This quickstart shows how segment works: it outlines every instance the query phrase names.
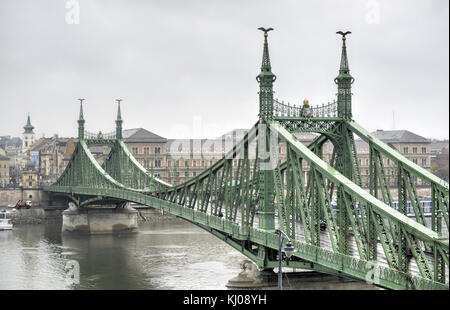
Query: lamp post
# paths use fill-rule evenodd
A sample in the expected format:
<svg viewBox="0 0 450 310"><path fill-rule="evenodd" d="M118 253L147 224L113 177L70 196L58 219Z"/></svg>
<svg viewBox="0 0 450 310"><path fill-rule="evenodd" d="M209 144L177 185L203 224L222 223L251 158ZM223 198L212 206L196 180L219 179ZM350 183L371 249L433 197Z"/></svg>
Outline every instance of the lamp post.
<svg viewBox="0 0 450 310"><path fill-rule="evenodd" d="M278 254L279 252L278 259L279 263L278 276L278 290L282 290L282 247L283 235L288 241L284 249L284 251L288 259L291 257L294 251L294 247L292 245L290 238L281 230L279 229L274 232L279 235L279 249Z"/></svg>

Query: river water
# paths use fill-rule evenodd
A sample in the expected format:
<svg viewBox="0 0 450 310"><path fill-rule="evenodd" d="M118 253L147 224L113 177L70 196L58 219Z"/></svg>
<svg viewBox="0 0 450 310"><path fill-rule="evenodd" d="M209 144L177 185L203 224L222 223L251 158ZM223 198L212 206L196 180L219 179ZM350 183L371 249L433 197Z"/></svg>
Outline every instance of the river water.
<svg viewBox="0 0 450 310"><path fill-rule="evenodd" d="M140 223L138 232L133 234L97 235L81 235L61 234L61 224L51 223L36 225L15 225L13 231L0 231L0 289L148 289L152 290L169 289L212 289L225 290L227 282L240 272L240 264L245 256L207 232L183 220L175 219L168 221ZM79 266L79 280L73 275Z"/></svg>

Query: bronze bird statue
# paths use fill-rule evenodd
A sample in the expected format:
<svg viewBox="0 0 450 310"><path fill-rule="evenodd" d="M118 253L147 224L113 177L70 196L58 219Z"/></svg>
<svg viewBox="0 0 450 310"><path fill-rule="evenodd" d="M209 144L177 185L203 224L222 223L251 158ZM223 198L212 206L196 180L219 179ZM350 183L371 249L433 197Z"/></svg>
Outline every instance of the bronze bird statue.
<svg viewBox="0 0 450 310"><path fill-rule="evenodd" d="M263 31L266 36L268 32L275 29L271 28L268 28L266 29L262 27L261 27L257 29Z"/></svg>
<svg viewBox="0 0 450 310"><path fill-rule="evenodd" d="M336 34L341 34L343 37L344 39L347 34L351 34L351 32L350 31L346 31L345 33L341 31L337 31L339 32L336 32Z"/></svg>

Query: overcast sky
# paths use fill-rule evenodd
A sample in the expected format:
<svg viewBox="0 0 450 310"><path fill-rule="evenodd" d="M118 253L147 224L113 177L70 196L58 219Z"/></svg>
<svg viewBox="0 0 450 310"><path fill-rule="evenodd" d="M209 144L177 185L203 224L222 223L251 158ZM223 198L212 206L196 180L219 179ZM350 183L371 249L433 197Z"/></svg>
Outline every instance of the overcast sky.
<svg viewBox="0 0 450 310"><path fill-rule="evenodd" d="M28 111L37 136L77 136L78 98L86 98L84 109L87 130L108 132L114 130L117 107L114 98L122 98L123 129L142 127L167 138L213 138L235 128L250 128L258 119L258 85L255 79L260 70L264 35L257 28L261 26L276 28L268 37L272 70L278 77L274 85L277 98L297 104L307 97L312 105L334 100L337 88L333 81L338 73L342 41L335 31L352 31L347 40L350 69L355 79L353 86L353 113L355 120L369 131L380 129L405 129L428 138L449 138L449 0L359 0L278 1L182 0L177 1L101 0L0 0L0 135L21 136ZM79 21L77 17L73 3L79 3Z"/></svg>

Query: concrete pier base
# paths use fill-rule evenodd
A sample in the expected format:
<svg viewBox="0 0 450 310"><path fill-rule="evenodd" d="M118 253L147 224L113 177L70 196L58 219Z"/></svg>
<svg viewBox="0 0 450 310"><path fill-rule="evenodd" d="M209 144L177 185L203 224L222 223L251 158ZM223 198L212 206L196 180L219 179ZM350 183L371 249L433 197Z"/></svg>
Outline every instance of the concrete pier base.
<svg viewBox="0 0 450 310"><path fill-rule="evenodd" d="M283 273L283 290L379 290L382 288L361 281L330 275L308 270ZM241 264L242 271L235 277L229 280L226 286L231 290L250 290L254 289L261 290L278 290L278 274L272 271L264 271L260 272L255 264L249 260L245 260Z"/></svg>
<svg viewBox="0 0 450 310"><path fill-rule="evenodd" d="M128 206L121 208L114 208L96 207L79 209L73 204L69 202L69 208L62 213L63 222L62 225L62 232L67 232L97 234L101 234L121 232L136 232L138 227L138 212L134 209Z"/></svg>

